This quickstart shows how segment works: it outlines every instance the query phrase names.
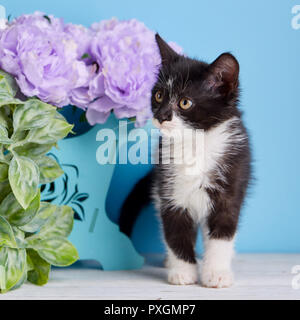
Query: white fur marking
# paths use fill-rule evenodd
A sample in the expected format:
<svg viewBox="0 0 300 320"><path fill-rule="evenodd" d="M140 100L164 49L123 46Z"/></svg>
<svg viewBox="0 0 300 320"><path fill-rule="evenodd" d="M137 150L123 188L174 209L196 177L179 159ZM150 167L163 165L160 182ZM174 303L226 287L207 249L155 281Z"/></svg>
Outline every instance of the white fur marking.
<svg viewBox="0 0 300 320"><path fill-rule="evenodd" d="M245 137L237 132L229 129L233 123L240 120L234 117L222 123L216 127L204 132L195 130L196 135L201 135L201 137L196 136L196 140L202 142L203 145L196 148L198 154L194 154L195 162L195 166L192 171L193 173L191 176L191 167L185 164L170 164L168 170L169 180L163 188L169 193L169 203L175 207L179 207L188 209L191 216L197 222L201 222L206 217L210 210L212 205L205 188L210 188L212 189L217 187L210 179L210 174L213 170L218 174L220 179L224 179L222 172L227 168L221 167L220 160L232 143L242 142ZM174 113L172 121L163 123L161 127L163 138L170 135L170 130L181 130L188 129L188 126L179 118ZM183 154L193 155L193 150L188 150L185 148L193 148L193 144L189 143L191 141L184 141L184 134L181 142L183 149ZM170 140L162 139L163 148L170 148ZM180 148L180 139L175 148Z"/></svg>
<svg viewBox="0 0 300 320"><path fill-rule="evenodd" d="M205 253L202 265L200 277L202 285L206 287L218 288L229 287L233 284L233 275L231 269L231 263L234 252L233 246L234 244L234 240L227 240L209 239L205 237Z"/></svg>
<svg viewBox="0 0 300 320"><path fill-rule="evenodd" d="M189 263L177 258L169 248L168 249L168 255L166 263L166 265L168 268L168 282L175 285L185 285L194 284L198 282L198 271L197 264L195 264Z"/></svg>
<svg viewBox="0 0 300 320"><path fill-rule="evenodd" d="M167 84L166 82L168 89L169 93L169 97L170 99L172 98L173 84L174 80L173 78L169 78L167 81Z"/></svg>

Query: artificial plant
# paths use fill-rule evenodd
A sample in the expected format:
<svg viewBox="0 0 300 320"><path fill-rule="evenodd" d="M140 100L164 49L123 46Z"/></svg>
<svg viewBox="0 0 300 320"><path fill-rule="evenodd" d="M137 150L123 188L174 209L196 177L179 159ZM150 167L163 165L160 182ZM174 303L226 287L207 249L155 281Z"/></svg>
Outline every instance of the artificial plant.
<svg viewBox="0 0 300 320"><path fill-rule="evenodd" d="M62 175L63 171L54 159L47 156L47 152L71 131L72 127L54 107L35 98L26 99L20 99L16 97L18 90L15 80L9 75L0 70L0 289L2 293L20 286L27 280L35 284L40 285L47 283L51 266L67 266L75 262L78 258L77 250L67 239L73 227L73 210L67 206L58 206L45 202L41 202L39 185L49 183Z"/></svg>
<svg viewBox="0 0 300 320"><path fill-rule="evenodd" d="M4 28L0 33L0 68L14 75L23 94L27 96L36 96L41 100L59 107L73 105L86 111L86 118L91 125L106 122L112 111L118 119L126 118L135 119L135 126L143 126L152 117L151 102L151 91L156 81L161 61L160 53L155 38L155 32L146 27L143 22L133 19L120 21L115 18L94 23L88 28L81 25L66 23L62 19L40 12L22 15L6 23ZM168 43L177 53L182 53L182 48L173 42Z"/></svg>

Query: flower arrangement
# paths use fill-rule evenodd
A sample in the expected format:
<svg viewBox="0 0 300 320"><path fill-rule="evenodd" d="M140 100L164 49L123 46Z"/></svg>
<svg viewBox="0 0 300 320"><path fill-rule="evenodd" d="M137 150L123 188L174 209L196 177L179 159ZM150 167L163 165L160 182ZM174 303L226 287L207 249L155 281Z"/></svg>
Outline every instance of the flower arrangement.
<svg viewBox="0 0 300 320"><path fill-rule="evenodd" d="M151 92L162 60L155 39L155 33L138 20L120 21L113 19L94 24L89 28L80 25L66 24L59 18L39 12L29 15L23 15L10 22L1 20L0 29L0 293L19 287L27 280L38 285L47 283L51 265L66 266L71 264L79 258L75 247L66 239L72 230L74 214L69 206L57 206L40 200L40 191L64 173L55 159L46 155L57 142L67 136L73 128L56 109L69 105L73 105L86 111L86 118L90 124L104 123L112 112L119 118L134 118L136 126L141 126L152 117L150 104ZM169 44L180 54L181 48L174 43Z"/></svg>
<svg viewBox="0 0 300 320"><path fill-rule="evenodd" d="M23 94L28 97L36 96L41 100L59 107L71 104L86 110L86 118L90 124L105 123L112 110L117 118L136 118L136 126L142 126L152 116L150 104L151 90L155 82L161 60L158 48L155 39L155 33L147 28L144 24L136 20L120 21L113 19L93 24L89 29L80 25L66 24L60 19L37 12L31 15L24 15L11 22L0 34L0 67L14 76ZM174 43L170 43L177 52L181 52L181 48Z"/></svg>
<svg viewBox="0 0 300 320"><path fill-rule="evenodd" d="M47 283L51 265L62 266L70 265L78 259L78 254L75 248L67 239L72 229L73 223L73 210L67 206L58 206L45 202L40 202L40 184L50 183L62 175L63 171L54 159L46 156L46 153L71 131L73 126L67 123L63 117L57 112L55 107L34 98L23 100L16 98L18 88L13 78L4 72L0 72L0 291L4 292L20 286L27 280L35 284L42 285Z"/></svg>

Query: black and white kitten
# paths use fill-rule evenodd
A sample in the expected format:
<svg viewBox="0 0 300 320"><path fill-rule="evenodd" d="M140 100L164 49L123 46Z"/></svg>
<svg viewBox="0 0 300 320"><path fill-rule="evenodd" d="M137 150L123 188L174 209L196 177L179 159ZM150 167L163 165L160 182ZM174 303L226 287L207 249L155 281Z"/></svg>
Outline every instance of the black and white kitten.
<svg viewBox="0 0 300 320"><path fill-rule="evenodd" d="M156 34L156 40L160 50L162 61L160 72L152 93L152 108L154 116L154 124L162 131L162 137L173 129L192 129L196 134L202 134L203 148L200 148L201 154L194 154L196 166L192 174L187 168L190 164L172 162L167 164L159 163L155 169L153 195L156 207L160 213L167 250L168 281L173 284L186 285L196 283L198 279L198 268L194 249L198 225L202 228L205 251L199 277L203 286L217 288L230 286L233 281L231 265L234 249L234 241L241 209L250 178L250 152L247 132L242 122L241 113L237 108L239 93L239 63L230 53L221 54L213 63L209 64L180 55L174 52L160 36ZM175 152L174 139L162 139L162 147L168 147Z"/></svg>

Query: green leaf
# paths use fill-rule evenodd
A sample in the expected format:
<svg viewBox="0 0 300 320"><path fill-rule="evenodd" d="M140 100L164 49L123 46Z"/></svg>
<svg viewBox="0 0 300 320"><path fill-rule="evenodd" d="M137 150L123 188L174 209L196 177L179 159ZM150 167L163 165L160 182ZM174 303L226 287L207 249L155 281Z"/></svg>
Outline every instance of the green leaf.
<svg viewBox="0 0 300 320"><path fill-rule="evenodd" d="M8 170L9 166L5 163L0 163L0 182L5 182L3 181L7 180L8 176Z"/></svg>
<svg viewBox="0 0 300 320"><path fill-rule="evenodd" d="M86 117L86 113L82 113L80 116L79 121L80 123L87 122L88 121Z"/></svg>
<svg viewBox="0 0 300 320"><path fill-rule="evenodd" d="M68 135L68 133L72 130L73 126L74 125L71 125L65 121L59 119L53 118L54 119L49 119L48 123L45 127L41 128L31 129L27 137L27 141L30 142L41 144L50 144L54 143Z"/></svg>
<svg viewBox="0 0 300 320"><path fill-rule="evenodd" d="M29 257L30 258L31 268L28 272L28 281L34 284L42 286L48 282L51 265L42 258L40 256L35 250L31 249L27 249L27 257Z"/></svg>
<svg viewBox="0 0 300 320"><path fill-rule="evenodd" d="M38 254L45 260L52 265L57 266L67 266L73 264L79 258L78 253L76 249L66 238L62 237L57 237L51 238L41 240L39 239L28 239L28 248L33 248L31 249L37 250Z"/></svg>
<svg viewBox="0 0 300 320"><path fill-rule="evenodd" d="M6 289L6 274L5 267L2 265L0 265L0 291L1 293L1 288ZM2 249L3 248L0 248L0 252Z"/></svg>
<svg viewBox="0 0 300 320"><path fill-rule="evenodd" d="M11 105L14 106L18 105L22 105L24 102L18 99L12 98L6 93L1 90L1 81L0 83L0 107Z"/></svg>
<svg viewBox="0 0 300 320"><path fill-rule="evenodd" d="M60 120L67 122L66 118L60 113L61 112L56 111L54 118ZM73 107L76 108L77 110L77 107Z"/></svg>
<svg viewBox="0 0 300 320"><path fill-rule="evenodd" d="M0 247L3 246L7 246L12 248L16 248L17 246L16 240L12 229L10 225L6 219L4 217L0 216Z"/></svg>
<svg viewBox="0 0 300 320"><path fill-rule="evenodd" d="M46 223L50 216L52 216L58 209L58 207L54 205L47 202L41 202L40 207L38 212L35 216L29 223L25 225L20 227L20 229L26 232L30 233L34 233L36 232Z"/></svg>
<svg viewBox="0 0 300 320"><path fill-rule="evenodd" d="M20 282L24 282L24 273L26 273L26 249L15 249L3 247L0 250L0 279L1 289L0 287L2 293L6 292L16 286L20 285Z"/></svg>
<svg viewBox="0 0 300 320"><path fill-rule="evenodd" d="M10 115L11 111L9 107L7 106L0 108L0 125L1 125L7 129L10 129L8 128L12 127L12 120Z"/></svg>
<svg viewBox="0 0 300 320"><path fill-rule="evenodd" d="M32 158L36 158L47 153L51 150L54 145L55 144L44 144L46 145L40 144L32 143L28 143L24 145L19 147L14 148L14 150L18 155L27 157Z"/></svg>
<svg viewBox="0 0 300 320"><path fill-rule="evenodd" d="M18 90L15 78L0 70L0 291L3 292L20 287L27 279L33 283L43 285L48 281L51 263L58 266L68 266L78 259L78 254L76 249L66 238L71 232L73 225L73 210L68 206L60 207L47 203L40 203L39 183L49 183L64 173L55 160L45 155L53 146L57 146L57 141L65 137L73 128L54 107L35 98L22 101L15 97ZM50 17L44 16L48 21Z"/></svg>
<svg viewBox="0 0 300 320"><path fill-rule="evenodd" d="M39 177L39 171L38 167L33 160L29 158L21 156L20 157L15 155L11 161L9 168L9 181L13 192L16 198L22 207L26 209L35 197L38 191Z"/></svg>
<svg viewBox="0 0 300 320"><path fill-rule="evenodd" d="M7 73L2 70L0 70L0 82L2 82L6 84L7 85L3 87L6 89L9 95L10 96L14 98L18 90L18 87L14 77Z"/></svg>
<svg viewBox="0 0 300 320"><path fill-rule="evenodd" d="M49 16L45 15L43 16L49 23L50 25L52 22Z"/></svg>
<svg viewBox="0 0 300 320"><path fill-rule="evenodd" d="M28 130L34 128L40 128L46 126L50 118L54 117L55 111L56 113L56 108L37 99L31 99L26 101L23 105L17 107L13 115L13 126L15 131L20 130Z"/></svg>
<svg viewBox="0 0 300 320"><path fill-rule="evenodd" d="M136 121L136 117L132 117L130 118L129 119L130 122L135 122Z"/></svg>
<svg viewBox="0 0 300 320"><path fill-rule="evenodd" d="M43 184L49 183L55 180L61 176L64 172L59 165L54 159L47 156L42 156L36 160L36 162L39 168L40 174L40 183Z"/></svg>
<svg viewBox="0 0 300 320"><path fill-rule="evenodd" d="M26 249L27 257L26 255L27 265L27 271L33 270L34 269L34 265L32 261L31 260L30 256L28 255L28 251L33 249Z"/></svg>
<svg viewBox="0 0 300 320"><path fill-rule="evenodd" d="M27 278L27 268L25 263L25 268L23 272L22 277L20 279L10 290L14 290L19 288L20 287L26 282Z"/></svg>
<svg viewBox="0 0 300 320"><path fill-rule="evenodd" d="M7 180L3 182L0 182L0 204L4 199L11 191L11 188L8 180Z"/></svg>
<svg viewBox="0 0 300 320"><path fill-rule="evenodd" d="M23 103L19 100L14 98L15 95L17 91L17 87L15 81L11 76L6 73L2 71L0 71L0 106L8 105L13 104L19 104Z"/></svg>
<svg viewBox="0 0 300 320"><path fill-rule="evenodd" d="M25 233L18 228L19 227L13 226L12 225L12 229L14 233L16 240L17 238L22 241L25 239Z"/></svg>
<svg viewBox="0 0 300 320"><path fill-rule="evenodd" d="M31 221L37 213L39 209L40 203L40 193L39 191L26 210L23 208L16 199L13 193L10 193L2 202L0 206L0 215L4 217L11 224L17 226L21 226L25 225Z"/></svg>
<svg viewBox="0 0 300 320"><path fill-rule="evenodd" d="M7 130L4 126L0 124L0 144L11 144L12 142L12 140L8 138L8 134Z"/></svg>
<svg viewBox="0 0 300 320"><path fill-rule="evenodd" d="M29 131L28 130L26 131L14 131L13 134L10 139L11 139L13 144L12 147L14 149L16 148L16 144L18 143L22 143L22 145L26 143L26 136L27 136Z"/></svg>
<svg viewBox="0 0 300 320"><path fill-rule="evenodd" d="M84 59L91 58L89 54L88 53L84 53L81 58L82 59Z"/></svg>
<svg viewBox="0 0 300 320"><path fill-rule="evenodd" d="M25 233L26 232L24 232L17 227L16 226L12 226L12 227L16 241L18 249L19 248L26 248Z"/></svg>
<svg viewBox="0 0 300 320"><path fill-rule="evenodd" d="M51 215L49 217L45 224L41 227L40 232L31 237L34 238L43 239L46 238L50 238L58 236L67 237L71 233L73 226L74 217L74 213L71 207L67 206L63 206L61 207L56 207L56 211Z"/></svg>

